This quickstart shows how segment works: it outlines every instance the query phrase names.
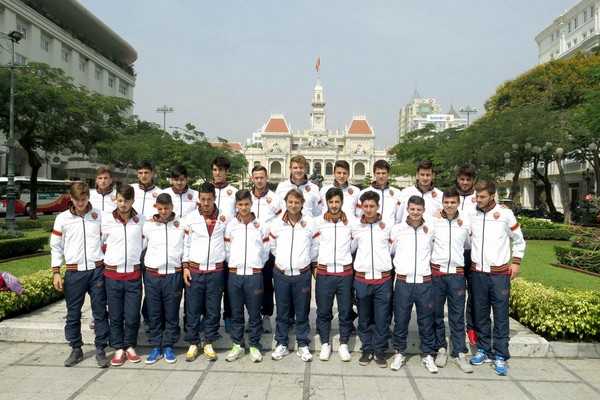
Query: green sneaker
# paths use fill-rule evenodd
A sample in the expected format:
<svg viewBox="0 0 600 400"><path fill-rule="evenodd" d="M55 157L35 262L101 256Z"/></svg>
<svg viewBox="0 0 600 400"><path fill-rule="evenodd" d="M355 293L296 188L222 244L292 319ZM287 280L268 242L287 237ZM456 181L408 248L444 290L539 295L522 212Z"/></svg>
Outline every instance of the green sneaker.
<svg viewBox="0 0 600 400"><path fill-rule="evenodd" d="M225 361L232 362L236 360L245 356L245 349L243 348L239 345L234 343L232 349L228 354Z"/></svg>
<svg viewBox="0 0 600 400"><path fill-rule="evenodd" d="M254 363L257 363L262 361L262 355L260 351L257 347L250 347L250 352L251 358Z"/></svg>

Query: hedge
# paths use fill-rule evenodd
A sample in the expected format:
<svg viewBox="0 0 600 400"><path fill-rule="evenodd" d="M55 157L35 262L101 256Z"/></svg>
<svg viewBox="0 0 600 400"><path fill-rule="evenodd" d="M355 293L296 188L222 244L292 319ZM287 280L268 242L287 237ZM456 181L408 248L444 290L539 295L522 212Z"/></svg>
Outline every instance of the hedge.
<svg viewBox="0 0 600 400"><path fill-rule="evenodd" d="M54 223L54 219L34 219L36 220L28 219L17 219L16 222L18 229L21 230L33 229L42 228L47 231L52 229ZM3 228L3 223L2 226Z"/></svg>
<svg viewBox="0 0 600 400"><path fill-rule="evenodd" d="M20 281L25 291L20 295L10 291L0 292L0 320L13 315L28 312L44 306L62 298L64 294L55 290L52 284L53 278L52 270L42 271L29 275L20 278Z"/></svg>
<svg viewBox="0 0 600 400"><path fill-rule="evenodd" d="M45 245L48 243L49 238L45 236L43 237L28 237L12 239L2 240L0 242L0 260L34 253L39 250L43 250Z"/></svg>
<svg viewBox="0 0 600 400"><path fill-rule="evenodd" d="M582 291L570 290L560 291L543 285L539 283L533 283L519 278L512 281L510 301L510 312L511 316L537 333L551 340L577 340L596 341L600 340L600 293L593 291Z"/></svg>
<svg viewBox="0 0 600 400"><path fill-rule="evenodd" d="M523 234L526 240L569 240L573 235L573 231L570 229L563 229L523 229Z"/></svg>
<svg viewBox="0 0 600 400"><path fill-rule="evenodd" d="M583 269L591 272L600 273L600 251L595 251L579 248L568 248L557 246L555 246L555 252L558 262L562 264Z"/></svg>

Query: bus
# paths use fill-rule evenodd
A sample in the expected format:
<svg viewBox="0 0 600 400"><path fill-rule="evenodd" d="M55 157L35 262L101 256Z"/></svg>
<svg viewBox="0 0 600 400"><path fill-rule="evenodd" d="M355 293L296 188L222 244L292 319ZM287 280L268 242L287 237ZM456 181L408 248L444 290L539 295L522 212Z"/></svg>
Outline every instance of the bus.
<svg viewBox="0 0 600 400"><path fill-rule="evenodd" d="M37 203L37 212L41 212L47 215L57 212L61 212L67 210L70 205L70 188L73 182L68 180L51 180L43 178L38 178ZM29 215L31 198L30 177L17 176L14 178L17 191L15 205L15 214ZM0 177L0 214L6 214L7 198L7 187L8 177Z"/></svg>

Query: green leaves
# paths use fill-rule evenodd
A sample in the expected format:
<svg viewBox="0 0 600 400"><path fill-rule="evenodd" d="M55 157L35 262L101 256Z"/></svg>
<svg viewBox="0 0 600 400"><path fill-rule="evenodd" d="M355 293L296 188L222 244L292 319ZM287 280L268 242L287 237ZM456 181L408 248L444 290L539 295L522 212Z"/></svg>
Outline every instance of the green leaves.
<svg viewBox="0 0 600 400"><path fill-rule="evenodd" d="M55 290L52 285L53 275L49 267L47 271L43 271L19 278L23 286L24 291L21 295L17 295L13 292L0 292L0 321L6 317L30 311L46 305L63 297L62 293Z"/></svg>

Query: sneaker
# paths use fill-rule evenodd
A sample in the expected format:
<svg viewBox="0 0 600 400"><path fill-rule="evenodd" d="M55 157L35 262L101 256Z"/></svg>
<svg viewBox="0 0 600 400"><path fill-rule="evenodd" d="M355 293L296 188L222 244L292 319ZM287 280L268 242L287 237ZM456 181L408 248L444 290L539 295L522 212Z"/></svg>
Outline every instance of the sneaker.
<svg viewBox="0 0 600 400"><path fill-rule="evenodd" d="M125 353L128 360L133 363L137 363L140 362L141 358L140 357L136 352L134 348L134 347L131 346L126 349Z"/></svg>
<svg viewBox="0 0 600 400"><path fill-rule="evenodd" d="M470 359L470 363L474 365L480 365L484 363L488 363L492 362L492 361L487 354L484 349L478 349L476 354L475 355L475 356Z"/></svg>
<svg viewBox="0 0 600 400"><path fill-rule="evenodd" d="M457 357L453 357L453 361L455 365L457 365L462 372L467 373L473 373L473 369L471 365L469 363L466 358L466 355L463 353L459 353Z"/></svg>
<svg viewBox="0 0 600 400"><path fill-rule="evenodd" d="M393 358L391 366L390 365L391 370L396 371L400 370L405 364L406 360L406 358L402 353L398 352L397 351Z"/></svg>
<svg viewBox="0 0 600 400"><path fill-rule="evenodd" d="M257 347L250 347L250 353L252 362L257 363L262 361L262 355L260 351Z"/></svg>
<svg viewBox="0 0 600 400"><path fill-rule="evenodd" d="M230 318L225 318L224 321L225 330L227 334L231 334L232 328L232 322Z"/></svg>
<svg viewBox="0 0 600 400"><path fill-rule="evenodd" d="M210 344L205 344L203 350L204 354L209 361L216 361L218 358L216 353L213 348L212 344L208 343Z"/></svg>
<svg viewBox="0 0 600 400"><path fill-rule="evenodd" d="M288 355L289 353L288 347L284 345L280 344L279 346L278 344L275 350L272 354L272 359L277 361L282 359L283 357Z"/></svg>
<svg viewBox="0 0 600 400"><path fill-rule="evenodd" d="M313 357L309 350L308 346L302 346L304 347L299 347L296 354L305 362L311 362Z"/></svg>
<svg viewBox="0 0 600 400"><path fill-rule="evenodd" d="M239 345L234 343L232 349L228 354L226 358L226 361L231 362L243 357L245 354L245 350Z"/></svg>
<svg viewBox="0 0 600 400"><path fill-rule="evenodd" d="M368 365L371 361L373 358L373 353L369 351L363 351L359 360L359 365L364 366Z"/></svg>
<svg viewBox="0 0 600 400"><path fill-rule="evenodd" d="M154 347L151 352L149 356L145 359L145 364L149 365L153 364L161 358L163 357L163 355L161 347Z"/></svg>
<svg viewBox="0 0 600 400"><path fill-rule="evenodd" d="M507 372L506 362L504 357L496 356L492 366L494 369L496 374L499 375L503 376L507 375L508 370Z"/></svg>
<svg viewBox="0 0 600 400"><path fill-rule="evenodd" d="M478 337L476 333L473 328L467 328L467 336L470 344L472 345L476 345Z"/></svg>
<svg viewBox="0 0 600 400"><path fill-rule="evenodd" d="M347 362L351 361L351 355L348 348L347 344L340 344L338 351L339 356L342 362Z"/></svg>
<svg viewBox="0 0 600 400"><path fill-rule="evenodd" d="M67 367L72 367L74 366L83 360L83 352L81 348L73 348L69 356L64 362L64 366Z"/></svg>
<svg viewBox="0 0 600 400"><path fill-rule="evenodd" d="M422 357L421 362L424 367L431 373L433 374L438 373L438 367L437 367L433 358L431 355L427 355L426 357Z"/></svg>
<svg viewBox="0 0 600 400"><path fill-rule="evenodd" d="M388 364L384 354L382 353L375 353L374 358L376 365L381 368L387 368Z"/></svg>
<svg viewBox="0 0 600 400"><path fill-rule="evenodd" d="M264 316L263 317L263 332L266 333L270 333L273 331L271 322L270 317L271 316L266 315Z"/></svg>
<svg viewBox="0 0 600 400"><path fill-rule="evenodd" d="M123 365L125 357L125 352L123 349L119 349L117 350L116 350L114 355L111 361L111 365L114 366L119 366Z"/></svg>
<svg viewBox="0 0 600 400"><path fill-rule="evenodd" d="M95 358L98 366L101 368L108 368L110 364L109 360L108 359L104 350L97 350Z"/></svg>
<svg viewBox="0 0 600 400"><path fill-rule="evenodd" d="M323 343L322 346L320 353L319 358L321 361L328 361L330 358L332 352L331 345L327 343Z"/></svg>
<svg viewBox="0 0 600 400"><path fill-rule="evenodd" d="M445 367L447 363L447 359L448 357L446 348L440 348L437 355L435 359L435 362L436 366L441 367Z"/></svg>
<svg viewBox="0 0 600 400"><path fill-rule="evenodd" d="M198 345L194 344L191 344L189 347L185 357L185 361L190 362L192 362L197 358L198 354Z"/></svg>
<svg viewBox="0 0 600 400"><path fill-rule="evenodd" d="M176 363L177 359L172 348L170 347L166 347L164 351L165 361L170 364Z"/></svg>

